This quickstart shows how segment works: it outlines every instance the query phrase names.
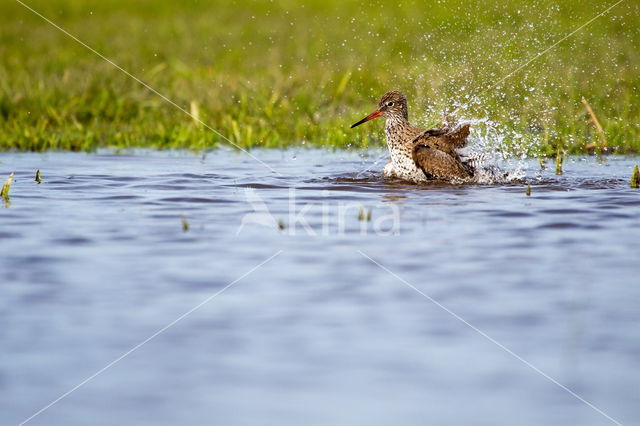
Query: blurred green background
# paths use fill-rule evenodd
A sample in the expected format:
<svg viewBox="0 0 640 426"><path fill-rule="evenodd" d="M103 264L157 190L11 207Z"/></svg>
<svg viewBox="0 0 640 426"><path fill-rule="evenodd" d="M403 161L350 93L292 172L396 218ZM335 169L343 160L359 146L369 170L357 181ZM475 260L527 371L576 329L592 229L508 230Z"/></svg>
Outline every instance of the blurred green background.
<svg viewBox="0 0 640 426"><path fill-rule="evenodd" d="M635 0L625 0L608 13L494 88L495 84L524 62L615 3L592 0L499 2L480 0L452 0L405 2L326 0L298 1L113 0L24 0L26 3L168 97L241 146L281 147L301 144L351 148L383 144L382 121L350 130L348 126L373 110L378 97L387 90L402 90L409 96L411 121L420 126L438 125L443 112L458 109L458 118L474 120L502 136L505 142L549 154L559 148L572 152L586 152L590 143L599 140L580 100L585 96L602 123L609 145L624 153L640 151L640 4ZM6 0L0 4L0 148L24 150L66 149L91 150L98 147L213 148L223 140L13 0Z"/></svg>

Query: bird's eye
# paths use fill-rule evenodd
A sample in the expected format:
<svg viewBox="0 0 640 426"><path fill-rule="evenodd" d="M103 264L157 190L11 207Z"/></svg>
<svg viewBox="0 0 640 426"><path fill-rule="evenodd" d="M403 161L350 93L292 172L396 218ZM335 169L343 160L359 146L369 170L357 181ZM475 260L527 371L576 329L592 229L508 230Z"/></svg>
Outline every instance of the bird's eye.
<svg viewBox="0 0 640 426"><path fill-rule="evenodd" d="M391 107L395 104L392 102L387 102L386 105L387 107Z"/></svg>

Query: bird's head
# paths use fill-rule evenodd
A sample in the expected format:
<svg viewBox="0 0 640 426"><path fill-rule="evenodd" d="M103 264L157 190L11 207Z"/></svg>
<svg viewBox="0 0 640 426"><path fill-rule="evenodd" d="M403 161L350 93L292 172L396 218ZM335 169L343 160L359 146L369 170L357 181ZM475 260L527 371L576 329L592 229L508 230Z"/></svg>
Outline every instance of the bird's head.
<svg viewBox="0 0 640 426"><path fill-rule="evenodd" d="M407 121L408 119L407 99L401 92L395 91L391 91L384 94L381 98L378 104L378 109L371 114L351 126L353 128L367 121L381 116L387 119L396 119L402 121Z"/></svg>

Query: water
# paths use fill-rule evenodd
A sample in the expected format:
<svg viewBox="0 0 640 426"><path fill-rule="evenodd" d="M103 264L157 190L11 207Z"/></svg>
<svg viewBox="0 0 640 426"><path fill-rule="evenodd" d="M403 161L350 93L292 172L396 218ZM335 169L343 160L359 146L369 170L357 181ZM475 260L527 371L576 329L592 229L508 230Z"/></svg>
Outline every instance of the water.
<svg viewBox="0 0 640 426"><path fill-rule="evenodd" d="M532 197L525 196L523 183L463 186L437 185L414 186L383 181L378 172L364 172L380 154L362 158L356 153L316 151L254 151L280 174L271 172L246 156L221 150L202 158L186 153L137 152L133 155L51 153L0 155L0 173L16 172L9 208L0 208L0 424L18 424L202 302L206 303L31 420L30 425L197 424L352 424L523 425L558 424L602 425L614 423L462 322L461 318L621 423L636 425L640 416L640 297L638 253L640 248L640 191L627 187L632 167L639 159L612 158L601 164L590 158L573 158L565 164L565 176L555 177L549 169L539 176L533 161L523 170L532 186ZM36 169L42 170L43 184L33 182ZM357 218L371 210L371 222Z"/></svg>

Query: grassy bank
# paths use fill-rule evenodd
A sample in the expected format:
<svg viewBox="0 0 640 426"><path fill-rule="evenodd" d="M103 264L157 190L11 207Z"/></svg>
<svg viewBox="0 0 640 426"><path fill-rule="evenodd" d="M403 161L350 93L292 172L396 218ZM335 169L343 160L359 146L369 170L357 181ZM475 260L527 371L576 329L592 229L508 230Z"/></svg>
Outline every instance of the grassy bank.
<svg viewBox="0 0 640 426"><path fill-rule="evenodd" d="M422 2L367 2L329 0L285 1L55 0L24 0L28 4L147 83L243 147L260 146L278 147L302 143L342 147L356 147L382 143L381 122L351 130L347 126L373 110L375 100L386 90L397 89L409 94L412 120L424 126L437 124L442 112L460 106L459 117L490 120L508 144L515 143L551 153L559 147L570 152L585 152L587 144L599 139L580 100L586 97L602 125L609 144L622 152L640 152L640 5L629 0L498 85L503 77L613 3L594 0L502 2L450 0ZM55 149L88 150L103 146L202 149L223 142L220 137L202 126L12 0L0 3L0 149L36 150Z"/></svg>

